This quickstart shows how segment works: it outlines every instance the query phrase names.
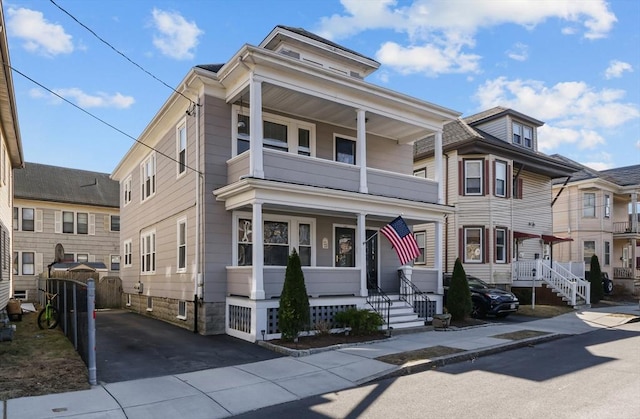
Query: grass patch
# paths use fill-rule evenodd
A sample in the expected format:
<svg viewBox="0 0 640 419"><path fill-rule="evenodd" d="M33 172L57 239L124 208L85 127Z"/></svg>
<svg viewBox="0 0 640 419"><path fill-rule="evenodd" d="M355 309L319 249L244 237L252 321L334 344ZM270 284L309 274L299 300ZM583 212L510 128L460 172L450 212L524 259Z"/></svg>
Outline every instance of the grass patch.
<svg viewBox="0 0 640 419"><path fill-rule="evenodd" d="M27 313L22 315L22 321L11 323L16 325L16 330L12 341L6 341L0 342L0 400L89 389L87 368L80 357L74 349L73 344L66 338L61 329L47 330L40 330L37 325L37 313Z"/></svg>
<svg viewBox="0 0 640 419"><path fill-rule="evenodd" d="M547 332L531 330L523 330L507 333L491 336L493 338L505 339L514 340L519 340L536 337L547 335L550 334Z"/></svg>
<svg viewBox="0 0 640 419"><path fill-rule="evenodd" d="M529 305L521 305L518 309L517 314L525 316L545 318L549 318L575 311L572 307L568 306L542 305L536 304L534 309Z"/></svg>
<svg viewBox="0 0 640 419"><path fill-rule="evenodd" d="M440 346L431 347L422 349L383 356L375 358L377 360L395 365L406 366L406 365L415 364L442 356L449 355L465 351L462 349Z"/></svg>

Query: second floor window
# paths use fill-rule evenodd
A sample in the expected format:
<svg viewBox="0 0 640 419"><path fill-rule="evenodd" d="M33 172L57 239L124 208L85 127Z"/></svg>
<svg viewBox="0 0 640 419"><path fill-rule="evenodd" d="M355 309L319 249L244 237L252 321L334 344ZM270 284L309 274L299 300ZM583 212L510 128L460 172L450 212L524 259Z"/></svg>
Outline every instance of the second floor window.
<svg viewBox="0 0 640 419"><path fill-rule="evenodd" d="M263 113L263 147L296 154L310 156L314 155L315 139L315 126L309 123L292 119L282 116ZM236 156L250 149L250 116L241 113L244 111L240 108L237 114L236 135Z"/></svg>
<svg viewBox="0 0 640 419"><path fill-rule="evenodd" d="M33 208L22 208L21 231L34 231L35 212Z"/></svg>
<svg viewBox="0 0 640 419"><path fill-rule="evenodd" d="M495 195L501 197L506 197L507 193L507 165L505 162L495 161Z"/></svg>
<svg viewBox="0 0 640 419"><path fill-rule="evenodd" d="M77 234L88 234L88 214L86 213L77 213Z"/></svg>
<svg viewBox="0 0 640 419"><path fill-rule="evenodd" d="M464 195L483 195L483 190L482 188L483 184L483 160L464 160Z"/></svg>
<svg viewBox="0 0 640 419"><path fill-rule="evenodd" d="M177 170L178 176L186 171L186 155L187 141L186 122L184 122L178 126L176 133L177 139Z"/></svg>
<svg viewBox="0 0 640 419"><path fill-rule="evenodd" d="M132 196L131 197L132 189L132 179L130 175L128 178L124 180L123 185L123 202L125 206L130 202L131 202Z"/></svg>
<svg viewBox="0 0 640 419"><path fill-rule="evenodd" d="M115 232L120 231L120 216L111 215L110 218L110 231Z"/></svg>
<svg viewBox="0 0 640 419"><path fill-rule="evenodd" d="M156 189L156 171L155 154L151 154L142 164L141 169L141 179L142 183L141 187L142 199L143 201L151 196L155 193Z"/></svg>
<svg viewBox="0 0 640 419"><path fill-rule="evenodd" d="M611 212L611 200L610 195L606 194L604 196L604 217L606 218L610 218Z"/></svg>
<svg viewBox="0 0 640 419"><path fill-rule="evenodd" d="M72 212L63 211L62 216L62 232L65 233L73 234L75 232L74 227L74 213Z"/></svg>
<svg viewBox="0 0 640 419"><path fill-rule="evenodd" d="M583 217L596 217L596 193L584 193L583 198Z"/></svg>
<svg viewBox="0 0 640 419"><path fill-rule="evenodd" d="M335 160L339 162L355 165L356 163L356 142L352 140L339 137L335 137Z"/></svg>

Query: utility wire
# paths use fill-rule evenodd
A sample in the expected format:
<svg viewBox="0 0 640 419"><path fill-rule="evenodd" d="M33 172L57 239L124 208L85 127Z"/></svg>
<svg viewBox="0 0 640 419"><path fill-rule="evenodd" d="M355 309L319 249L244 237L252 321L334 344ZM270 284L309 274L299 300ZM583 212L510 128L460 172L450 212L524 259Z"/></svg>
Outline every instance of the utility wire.
<svg viewBox="0 0 640 419"><path fill-rule="evenodd" d="M173 157L141 141L108 122L95 115L57 93L8 64L3 62L4 65L21 76L45 90L55 96L79 110L93 118L123 135L157 153L166 158L184 166L186 168L202 175L201 171L195 169L184 163L182 163Z"/></svg>
<svg viewBox="0 0 640 419"><path fill-rule="evenodd" d="M198 106L194 101L165 82L157 77L153 74L135 62L122 52L116 48L107 41L101 37L94 31L83 23L79 21L76 17L59 5L53 0L50 0L50 2L93 35L99 40L139 69L174 92L180 95L186 99L194 106Z"/></svg>

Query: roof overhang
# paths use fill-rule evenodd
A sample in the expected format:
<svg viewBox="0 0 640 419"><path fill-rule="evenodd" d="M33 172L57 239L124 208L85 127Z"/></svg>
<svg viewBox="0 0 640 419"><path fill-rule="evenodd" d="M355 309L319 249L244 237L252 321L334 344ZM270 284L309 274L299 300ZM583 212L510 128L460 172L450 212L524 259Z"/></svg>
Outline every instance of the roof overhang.
<svg viewBox="0 0 640 419"><path fill-rule="evenodd" d="M514 239L524 240L529 239L540 239L542 235L531 233L518 231L514 231L513 233Z"/></svg>
<svg viewBox="0 0 640 419"><path fill-rule="evenodd" d="M571 238L567 238L559 237L552 235L548 235L542 234L541 237L544 242L553 244L558 242L562 242L573 241L573 239Z"/></svg>

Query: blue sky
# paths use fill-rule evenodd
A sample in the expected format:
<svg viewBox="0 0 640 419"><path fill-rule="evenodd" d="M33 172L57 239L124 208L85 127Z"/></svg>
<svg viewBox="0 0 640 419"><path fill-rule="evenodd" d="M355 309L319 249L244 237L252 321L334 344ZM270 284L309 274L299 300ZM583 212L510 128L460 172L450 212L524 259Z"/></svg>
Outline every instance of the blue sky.
<svg viewBox="0 0 640 419"><path fill-rule="evenodd" d="M3 1L12 66L23 74L129 135L123 135L61 100L18 73L13 74L25 161L111 173L136 138L170 95L171 90L117 54L69 16L63 9L150 73L170 86L176 86L194 64L225 63L244 43L258 45L277 24L304 28L379 61L382 65L367 81L461 112L465 116L498 105L510 107L546 123L539 131L539 150L548 154L559 153L598 170L640 164L640 0L599 1L443 0L269 0L218 1L214 0L132 1L63 0Z"/></svg>

